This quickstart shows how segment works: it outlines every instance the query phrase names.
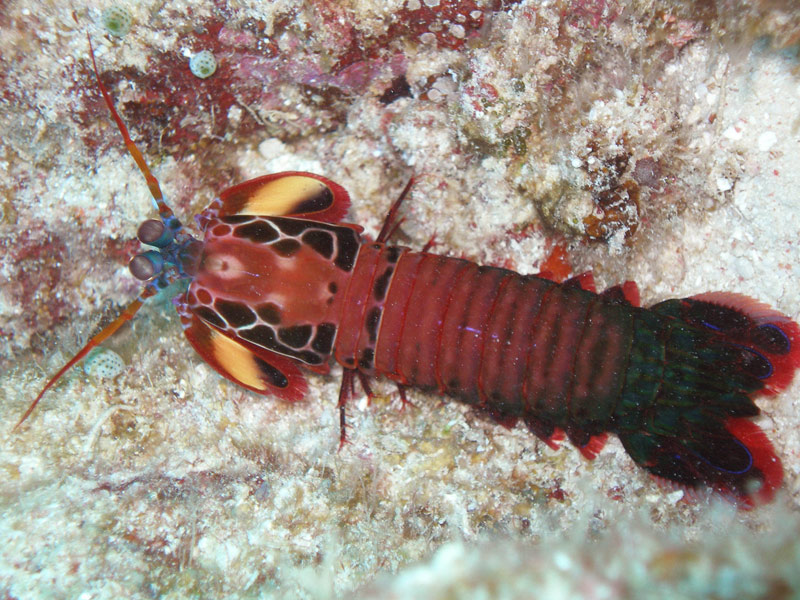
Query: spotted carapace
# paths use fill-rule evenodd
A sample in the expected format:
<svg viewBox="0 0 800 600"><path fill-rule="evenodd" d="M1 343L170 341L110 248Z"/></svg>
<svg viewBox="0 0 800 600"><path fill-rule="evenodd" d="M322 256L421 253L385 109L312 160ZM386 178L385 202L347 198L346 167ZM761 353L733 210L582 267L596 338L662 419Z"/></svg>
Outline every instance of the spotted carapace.
<svg viewBox="0 0 800 600"><path fill-rule="evenodd" d="M19 422L25 421L41 398L66 371L134 315L145 300L178 279L189 279L188 290L174 300L187 340L218 373L251 391L295 402L308 390L301 368L327 374L332 360L342 365L343 379L338 403L344 440L344 411L357 376L368 392L368 378L382 376L395 380L404 399L406 386L435 391L475 406L506 426L520 421L553 448L565 436L588 458L594 458L609 434L617 435L633 460L659 478L690 490L709 488L745 507L770 500L782 481L782 465L767 437L751 419L759 413L753 397L785 389L800 363L800 329L791 319L745 296L721 292L664 301L648 308L640 307L637 286L630 281L596 294L590 273L557 284L545 275L530 276L387 243L398 223L397 210L411 183L395 202L376 241L365 240L360 226L341 222L351 202L346 191L333 181L311 173L287 172L263 176L226 189L197 219L203 240L191 236L164 201L160 187L128 133L101 81L92 55L98 85L129 150L146 179L160 218L142 223L137 238L153 248L132 258L130 272L147 283L138 298L51 378Z"/></svg>

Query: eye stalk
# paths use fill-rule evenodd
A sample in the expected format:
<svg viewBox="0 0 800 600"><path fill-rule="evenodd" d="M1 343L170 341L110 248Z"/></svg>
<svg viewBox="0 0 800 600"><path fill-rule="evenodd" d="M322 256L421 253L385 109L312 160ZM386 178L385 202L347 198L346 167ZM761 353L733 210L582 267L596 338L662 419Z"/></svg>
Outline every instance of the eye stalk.
<svg viewBox="0 0 800 600"><path fill-rule="evenodd" d="M138 279L144 281L150 280L155 276L161 273L164 265L164 260L159 251L151 250L139 254L133 257L129 263L129 269L132 275Z"/></svg>
<svg viewBox="0 0 800 600"><path fill-rule="evenodd" d="M143 222L138 229L137 236L142 243L160 248L164 248L172 242L174 238L173 233L162 221L154 219L150 219Z"/></svg>

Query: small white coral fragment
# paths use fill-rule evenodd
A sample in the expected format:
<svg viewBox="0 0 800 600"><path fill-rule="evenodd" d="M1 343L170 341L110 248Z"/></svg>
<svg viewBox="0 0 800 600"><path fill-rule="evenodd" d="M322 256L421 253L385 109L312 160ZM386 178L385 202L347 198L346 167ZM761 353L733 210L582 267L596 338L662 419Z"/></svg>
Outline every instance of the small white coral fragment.
<svg viewBox="0 0 800 600"><path fill-rule="evenodd" d="M777 142L777 136L774 132L770 131L766 131L759 136L758 141L758 146L759 150L763 152L771 149L773 145Z"/></svg>

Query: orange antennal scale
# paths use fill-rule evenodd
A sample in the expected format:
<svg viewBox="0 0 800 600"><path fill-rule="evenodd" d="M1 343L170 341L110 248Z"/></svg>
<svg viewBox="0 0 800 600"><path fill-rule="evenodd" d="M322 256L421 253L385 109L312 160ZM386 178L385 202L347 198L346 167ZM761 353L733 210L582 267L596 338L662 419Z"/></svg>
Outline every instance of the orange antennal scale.
<svg viewBox="0 0 800 600"><path fill-rule="evenodd" d="M87 35L92 63L97 82L106 104L124 140L127 149L145 178L149 189L153 197L154 203L162 219L173 217L173 212L166 204L158 181L149 168L141 152L132 140L128 130L115 108L113 102L107 89L101 81L90 37Z"/></svg>
<svg viewBox="0 0 800 600"><path fill-rule="evenodd" d="M14 427L15 431L29 417L45 393L58 382L65 373L87 355L92 349L100 344L113 334L128 321L132 319L141 307L146 299L154 295L157 290L154 286L147 286L136 300L130 303L116 319L89 340L77 354L72 358L51 378L40 392Z"/></svg>

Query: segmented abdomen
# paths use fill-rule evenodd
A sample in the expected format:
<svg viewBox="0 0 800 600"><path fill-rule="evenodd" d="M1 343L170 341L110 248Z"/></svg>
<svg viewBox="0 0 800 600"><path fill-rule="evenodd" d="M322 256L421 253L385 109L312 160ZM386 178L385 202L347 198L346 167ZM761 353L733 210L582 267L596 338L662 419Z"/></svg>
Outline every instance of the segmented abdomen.
<svg viewBox="0 0 800 600"><path fill-rule="evenodd" d="M407 385L439 391L483 407L499 417L524 419L546 437L554 425L592 435L606 430L624 381L625 361L633 335L632 307L622 301L544 279L456 259L374 244L362 248L345 303L346 308L336 341L336 358L344 365L388 377Z"/></svg>

